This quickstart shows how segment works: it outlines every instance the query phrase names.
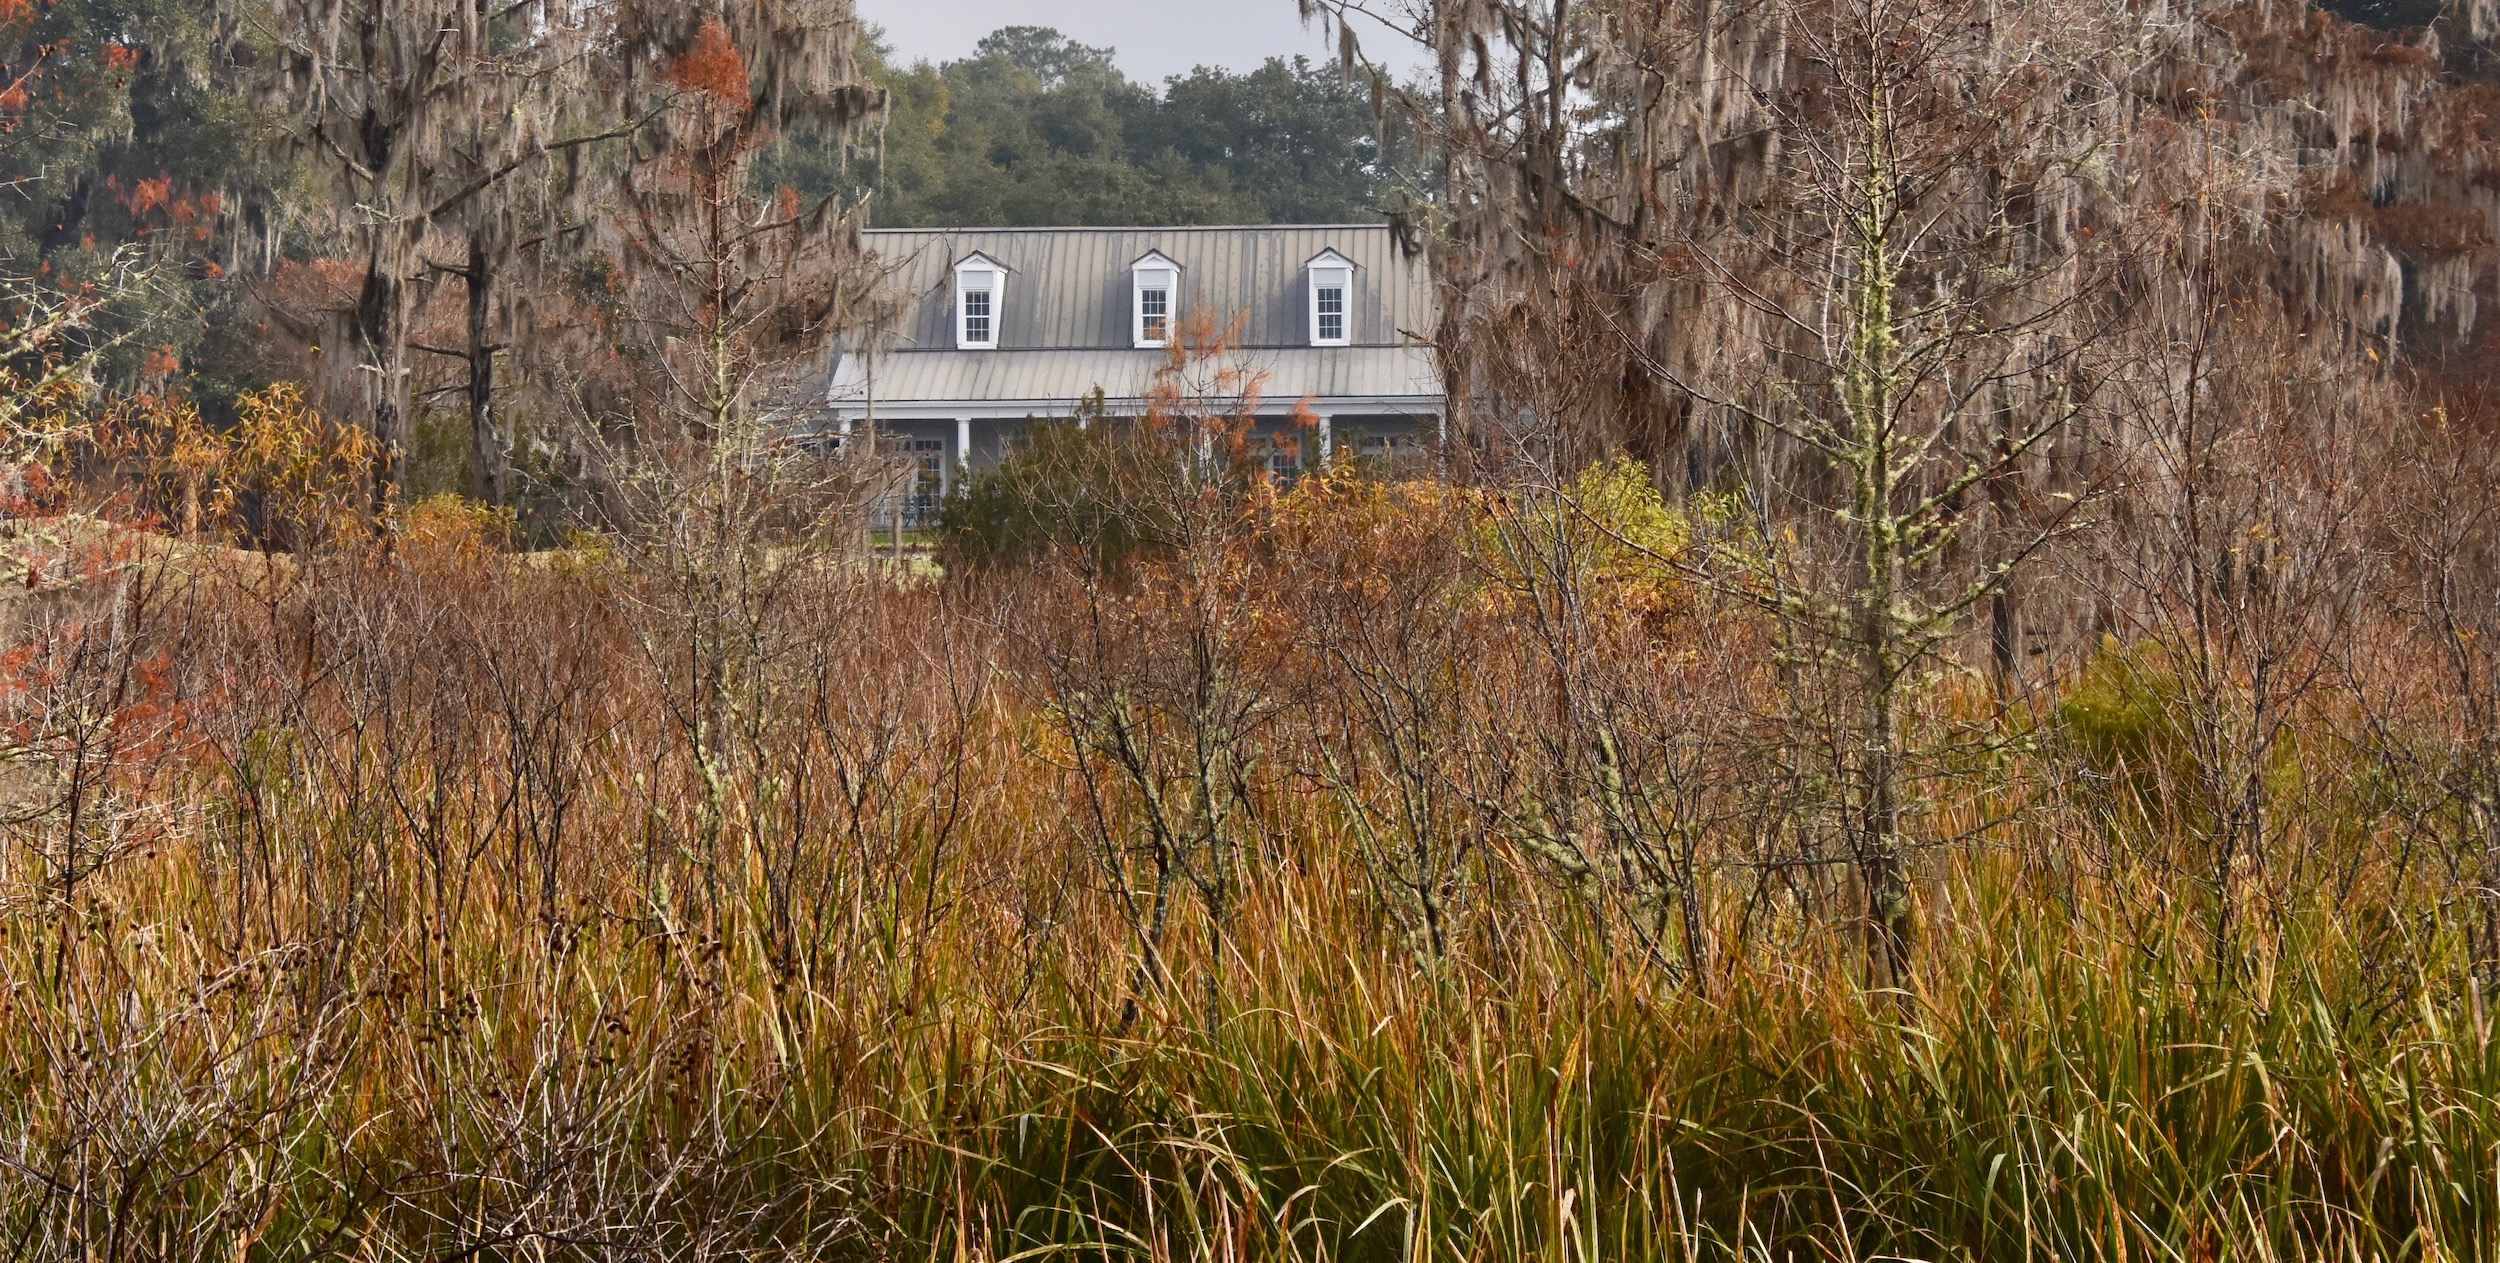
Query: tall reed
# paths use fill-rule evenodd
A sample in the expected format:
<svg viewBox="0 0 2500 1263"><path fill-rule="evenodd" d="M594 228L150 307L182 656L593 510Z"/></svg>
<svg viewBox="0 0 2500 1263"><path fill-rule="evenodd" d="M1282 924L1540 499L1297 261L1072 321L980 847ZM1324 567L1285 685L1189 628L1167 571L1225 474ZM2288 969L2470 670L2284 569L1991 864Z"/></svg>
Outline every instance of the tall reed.
<svg viewBox="0 0 2500 1263"><path fill-rule="evenodd" d="M1674 745L1638 713L1552 705L1555 659L1539 648L1521 578L1451 563L1434 582L1458 587L1464 642L1427 627L1353 650L1267 653L1262 645L1353 645L1364 562L1307 550L1240 549L1270 595L1228 634L1257 649L1237 684L1269 708L1241 763L1242 875L1221 904L1174 900L1161 969L1140 972L1133 915L1099 861L1136 837L1155 780L1096 779L1031 656L1084 652L1116 607L1149 628L1153 579L1096 586L1079 601L1046 568L892 585L843 567L778 579L773 628L722 721L744 726L691 734L651 647L650 592L614 557L579 552L550 562L416 538L389 555L293 566L191 553L132 565L14 612L6 852L0 852L0 1227L14 1257L121 1258L2488 1258L2500 1254L2500 1071L2474 955L2429 867L2371 803L2366 759L2321 739L2300 746L2303 821L2353 881L2273 885L2264 934L2218 967L2194 890L2165 861L2180 814L2117 808L2115 783L2050 726L2009 732L1966 777L1938 779L1923 818L1916 973L1905 992L1873 991L1757 725ZM1647 594L1588 651L1711 715L1758 714L1777 665L1742 658L1741 617L1646 570ZM1568 814L1580 738L1553 725L1617 714L1619 768L1694 817L1688 901L1662 903L1606 866L1644 842L1641 819ZM1374 532L1381 565L1415 537L1380 524L1475 510L1358 497L1293 507ZM1421 949L1399 874L1427 874L1448 929ZM1673 664L1708 627L1734 663L1723 672ZM1651 933L1658 915L1693 917L1706 952ZM1428 866L1384 867L1384 846L1435 847ZM1411 691L1367 709L1348 682Z"/></svg>

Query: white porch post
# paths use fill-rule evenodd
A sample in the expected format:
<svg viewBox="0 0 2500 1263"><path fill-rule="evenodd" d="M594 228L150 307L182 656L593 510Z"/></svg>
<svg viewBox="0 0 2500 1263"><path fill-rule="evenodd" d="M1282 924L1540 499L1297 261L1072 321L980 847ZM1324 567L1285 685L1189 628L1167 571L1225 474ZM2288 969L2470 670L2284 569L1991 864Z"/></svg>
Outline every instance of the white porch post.
<svg viewBox="0 0 2500 1263"><path fill-rule="evenodd" d="M1333 417L1328 414L1321 414L1318 419L1318 456L1320 464L1325 465L1331 460L1333 449Z"/></svg>
<svg viewBox="0 0 2500 1263"><path fill-rule="evenodd" d="M971 444L972 423L970 418L958 418L956 422L955 461L959 475L968 475L969 471Z"/></svg>

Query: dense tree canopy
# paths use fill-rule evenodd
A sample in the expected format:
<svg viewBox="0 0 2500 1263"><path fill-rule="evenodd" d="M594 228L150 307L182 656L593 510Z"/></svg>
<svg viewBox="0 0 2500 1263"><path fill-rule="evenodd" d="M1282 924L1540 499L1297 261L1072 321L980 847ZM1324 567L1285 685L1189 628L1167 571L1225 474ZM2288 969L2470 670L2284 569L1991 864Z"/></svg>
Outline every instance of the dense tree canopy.
<svg viewBox="0 0 2500 1263"><path fill-rule="evenodd" d="M0 3L0 225L0 253L8 273L72 287L104 276L118 251L142 252L157 261L144 300L115 303L102 327L124 335L111 360L124 376L133 375L204 345L233 316L232 286L224 281L248 247L242 238L267 232L268 221L238 222L239 191L258 185L247 116L229 77L218 74L226 50L218 45L212 0L65 0L43 3Z"/></svg>
<svg viewBox="0 0 2500 1263"><path fill-rule="evenodd" d="M779 164L778 175L807 194L846 190L867 197L877 226L1159 224L1348 221L1370 219L1396 203L1416 172L1413 146L1393 127L1385 151L1367 90L1348 83L1335 68L1276 57L1246 74L1202 66L1157 88L1128 79L1115 67L1112 49L1082 45L1049 28L1004 27L982 40L972 58L941 64L894 65L888 47L872 48L867 64L892 93L889 120L869 154L850 158L798 141Z"/></svg>

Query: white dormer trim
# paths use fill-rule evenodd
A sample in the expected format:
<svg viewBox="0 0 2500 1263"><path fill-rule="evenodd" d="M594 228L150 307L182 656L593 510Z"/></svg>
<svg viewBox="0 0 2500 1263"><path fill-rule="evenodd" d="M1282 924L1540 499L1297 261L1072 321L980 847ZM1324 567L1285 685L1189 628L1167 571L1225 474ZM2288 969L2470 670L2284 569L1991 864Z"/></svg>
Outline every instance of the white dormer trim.
<svg viewBox="0 0 2500 1263"><path fill-rule="evenodd" d="M1003 308L1004 282L1008 268L976 250L954 265L953 321L956 347L960 349L994 349L998 347Z"/></svg>
<svg viewBox="0 0 2500 1263"><path fill-rule="evenodd" d="M1350 346L1354 263L1332 248L1325 249L1306 262L1307 292L1307 328L1311 346Z"/></svg>
<svg viewBox="0 0 2500 1263"><path fill-rule="evenodd" d="M1167 346L1171 338L1173 326L1179 315L1180 265L1158 250L1151 250L1130 264L1132 279L1131 321L1133 346L1140 348L1159 348Z"/></svg>

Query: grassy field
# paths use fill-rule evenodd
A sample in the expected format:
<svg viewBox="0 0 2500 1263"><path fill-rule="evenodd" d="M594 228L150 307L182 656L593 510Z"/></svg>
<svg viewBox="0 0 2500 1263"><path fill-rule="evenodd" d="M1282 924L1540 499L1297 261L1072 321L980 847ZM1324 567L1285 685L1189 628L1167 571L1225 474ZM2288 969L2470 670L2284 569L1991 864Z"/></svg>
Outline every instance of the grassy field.
<svg viewBox="0 0 2500 1263"><path fill-rule="evenodd" d="M2271 806L2260 841L2217 859L2198 785L2228 779L2152 705L2226 705L2090 644L2013 706L1952 675L1917 716L1914 974L1903 988L1869 986L1827 734L1769 622L1619 551L1528 574L1486 508L1443 491L1312 486L1199 566L1035 567L900 585L851 565L653 567L593 550L523 566L453 531L281 568L229 553L79 547L10 611L0 904L0 1232L12 1257L262 1259L2446 1259L2500 1254L2500 1061L2478 967L2470 846L2417 799L2348 692L2320 687L2253 767ZM1543 583L1593 596L1558 655Z"/></svg>

